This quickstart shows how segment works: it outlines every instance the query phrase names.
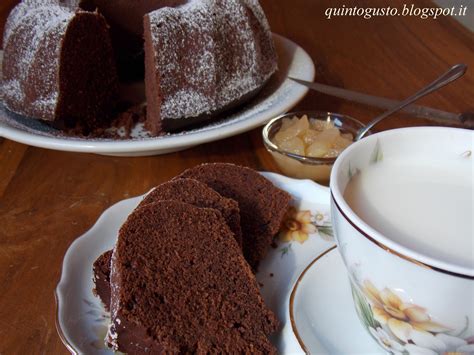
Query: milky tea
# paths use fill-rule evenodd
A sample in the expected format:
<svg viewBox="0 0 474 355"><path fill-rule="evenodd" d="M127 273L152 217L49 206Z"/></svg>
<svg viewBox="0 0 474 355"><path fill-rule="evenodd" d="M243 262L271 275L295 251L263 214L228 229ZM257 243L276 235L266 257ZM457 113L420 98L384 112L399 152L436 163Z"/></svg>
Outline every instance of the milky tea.
<svg viewBox="0 0 474 355"><path fill-rule="evenodd" d="M353 177L345 189L344 197L351 209L367 224L386 237L412 250L439 260L466 267L474 267L474 213L473 208L474 200L473 189L474 167L471 159L451 161L422 161L403 157L403 159L385 159L367 167Z"/></svg>

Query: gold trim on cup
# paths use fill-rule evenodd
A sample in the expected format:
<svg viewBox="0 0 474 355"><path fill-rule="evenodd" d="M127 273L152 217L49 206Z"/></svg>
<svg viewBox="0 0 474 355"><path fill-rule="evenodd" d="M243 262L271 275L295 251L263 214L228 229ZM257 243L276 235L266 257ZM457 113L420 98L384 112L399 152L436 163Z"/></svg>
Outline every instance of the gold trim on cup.
<svg viewBox="0 0 474 355"><path fill-rule="evenodd" d="M337 244L322 253L317 256L303 271L298 278L293 288L290 296L289 307L290 320L292 329L296 337L299 344L303 350L306 354L310 354L310 353L303 341L297 329L296 324L294 317L293 310L294 300L296 293L296 291L302 279L307 271L319 260L337 247Z"/></svg>

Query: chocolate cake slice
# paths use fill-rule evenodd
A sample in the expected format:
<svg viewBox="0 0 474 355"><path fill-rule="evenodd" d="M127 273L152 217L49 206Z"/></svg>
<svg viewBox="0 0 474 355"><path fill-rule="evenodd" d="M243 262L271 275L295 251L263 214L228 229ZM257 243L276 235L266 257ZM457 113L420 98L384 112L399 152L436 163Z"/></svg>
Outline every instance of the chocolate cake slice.
<svg viewBox="0 0 474 355"><path fill-rule="evenodd" d="M240 221L240 213L238 203L233 200L222 196L214 190L201 182L194 179L180 179L170 181L162 184L154 188L143 200L139 206L145 205L149 203L166 200L174 200L191 204L197 207L204 207L217 209L223 216L226 222L233 234L239 246L242 246L242 235Z"/></svg>
<svg viewBox="0 0 474 355"><path fill-rule="evenodd" d="M93 265L93 277L94 287L93 292L95 296L99 297L106 311L110 311L110 299L111 295L110 280L110 268L111 258L113 250L108 250L99 256L96 260Z"/></svg>
<svg viewBox="0 0 474 355"><path fill-rule="evenodd" d="M257 282L230 230L220 212L214 209L200 208L185 203L173 201L163 201L145 205L135 210L120 229L118 240L112 256L111 293L111 313L112 323L107 337L114 350L131 353L276 353L267 336L278 329L278 322L274 314L266 308L259 292Z"/></svg>
<svg viewBox="0 0 474 355"><path fill-rule="evenodd" d="M257 268L258 264L265 256L273 240L274 235L278 232L280 225L289 205L290 195L274 186L270 181L254 170L244 167L226 163L212 163L198 166L185 171L177 178L192 178L203 182L223 196L233 199L239 203L242 231L244 256L254 270Z"/></svg>
<svg viewBox="0 0 474 355"><path fill-rule="evenodd" d="M242 238L239 209L237 202L231 199L225 198L206 185L194 179L178 179L161 184L151 191L143 200L138 207L151 203L166 200L175 200L191 204L200 207L205 207L214 208L221 213L230 229L233 233L235 239L240 247L242 247ZM106 310L109 310L110 304L110 260L112 251L107 251L100 256L94 263L93 268L93 278L95 286L94 294L99 297L104 305Z"/></svg>

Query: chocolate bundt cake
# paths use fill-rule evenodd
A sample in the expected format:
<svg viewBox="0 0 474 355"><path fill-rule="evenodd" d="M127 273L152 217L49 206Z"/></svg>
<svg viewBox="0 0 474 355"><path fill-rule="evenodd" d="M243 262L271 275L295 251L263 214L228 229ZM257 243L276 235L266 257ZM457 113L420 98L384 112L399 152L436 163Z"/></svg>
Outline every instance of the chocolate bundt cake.
<svg viewBox="0 0 474 355"><path fill-rule="evenodd" d="M60 129L81 126L84 132L99 127L109 125L116 102L118 65L121 80L144 79L146 84L147 110L146 126L156 136L164 130L171 131L184 129L200 123L247 100L259 91L276 70L276 56L269 27L261 7L256 0L116 0L24 0L14 8L8 19L4 35L4 49L2 99L7 108L20 114L51 122Z"/></svg>
<svg viewBox="0 0 474 355"><path fill-rule="evenodd" d="M240 249L220 212L214 209L200 208L185 203L173 201L163 201L145 205L135 210L120 229L118 240L112 256L111 267L111 316L112 322L107 338L113 349L128 353L261 353L270 354L276 352L267 336L278 329L278 321L275 316L265 305L260 295L256 279L241 253Z"/></svg>
<svg viewBox="0 0 474 355"><path fill-rule="evenodd" d="M2 100L7 108L20 114L48 121L61 128L81 128L86 132L96 127L106 125L115 107L117 96L118 82L106 20L99 13L79 10L58 0L24 0L13 9L6 23L3 39L4 52L3 65Z"/></svg>
<svg viewBox="0 0 474 355"><path fill-rule="evenodd" d="M226 163L213 163L211 164L204 164L184 171L178 178L191 178L201 181L222 195L238 202L240 210L244 256L252 268L256 269L259 263L265 256L273 240L274 235L278 232L279 228L290 202L290 195L274 186L271 182L257 172L248 168Z"/></svg>
<svg viewBox="0 0 474 355"><path fill-rule="evenodd" d="M147 102L147 125L152 132L179 130L187 126L200 123L247 100L260 90L277 68L276 56L269 27L262 9L257 0L191 0L180 6L162 8L145 15L144 27L145 49L145 78Z"/></svg>

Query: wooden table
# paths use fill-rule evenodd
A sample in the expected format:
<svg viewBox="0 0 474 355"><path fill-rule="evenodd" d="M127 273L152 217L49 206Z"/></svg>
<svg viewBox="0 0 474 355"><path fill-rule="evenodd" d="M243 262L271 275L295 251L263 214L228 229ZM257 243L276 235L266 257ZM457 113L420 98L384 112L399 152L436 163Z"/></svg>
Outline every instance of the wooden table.
<svg viewBox="0 0 474 355"><path fill-rule="evenodd" d="M263 147L259 128L250 132L177 153L153 157L133 158L120 158L54 151L31 147L0 138L0 354L52 354L67 353L56 332L54 290L59 279L63 256L72 241L89 229L103 211L117 201L146 192L152 187L171 178L186 168L205 162L223 161L246 165L259 170L279 171ZM317 68L317 81L399 99L406 97L457 62L463 62L471 66L471 71L459 81L422 100L421 103L441 109L457 112L474 109L474 35L450 18L420 20L415 17L379 17L368 20L358 17L340 17L327 20L324 15L326 8L340 6L348 1L310 0L261 0L273 31L289 38L305 48L314 60ZM298 104L297 109L316 109L340 112L367 121L381 111L311 92ZM383 129L427 123L407 116L399 116L378 126ZM2 0L0 7L0 23L2 27L9 11L17 1ZM381 1L358 1L358 6L382 6ZM415 2L420 8L433 6L430 2L424 0ZM401 8L404 1L390 1L385 4Z"/></svg>

